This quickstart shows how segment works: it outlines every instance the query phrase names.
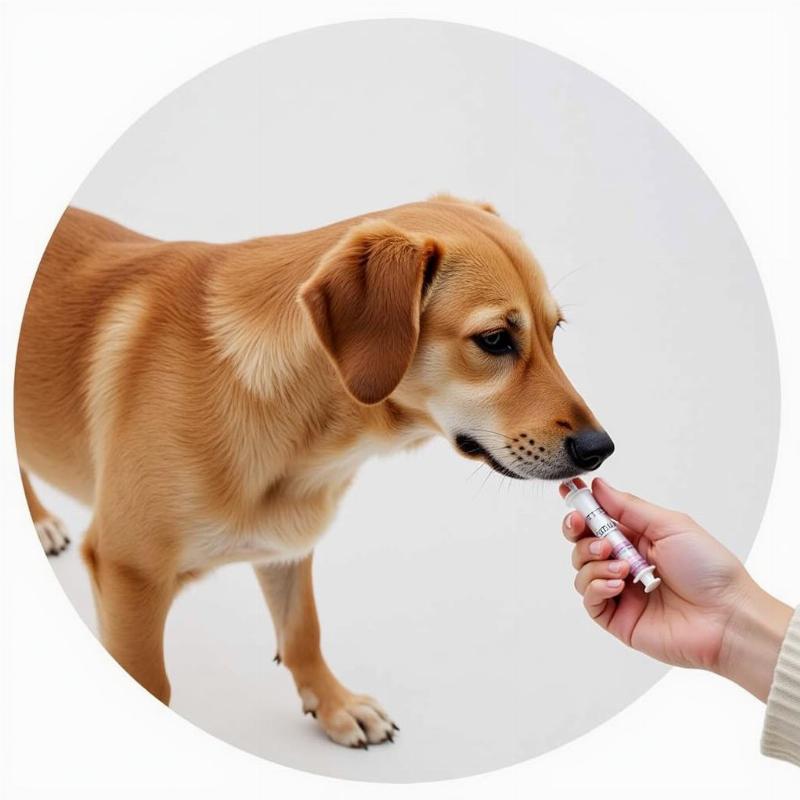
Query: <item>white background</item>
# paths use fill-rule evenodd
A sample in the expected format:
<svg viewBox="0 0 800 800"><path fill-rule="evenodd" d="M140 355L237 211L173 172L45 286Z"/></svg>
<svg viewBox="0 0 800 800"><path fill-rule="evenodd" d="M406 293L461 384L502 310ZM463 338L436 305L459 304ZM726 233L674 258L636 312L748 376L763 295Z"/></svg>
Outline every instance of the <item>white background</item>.
<svg viewBox="0 0 800 800"><path fill-rule="evenodd" d="M764 4L686 5L670 3L670 11L607 3L602 13L575 3L528 11L524 19L496 4L490 19L460 3L460 21L482 24L536 41L582 63L631 95L668 127L704 167L736 217L758 262L773 311L782 358L785 408L797 407L798 378L787 347L797 334L793 302L790 187L796 186L798 163L788 144L798 138L796 108L789 108L790 47L794 35L787 16L763 11ZM276 15L234 4L224 10L198 3L171 11L140 3L135 11L112 13L89 4L71 4L68 10L32 3L14 8L4 27L4 51L13 57L17 82L11 86L3 136L8 136L4 188L4 265L12 290L4 319L3 365L8 383L2 406L10 431L10 384L14 345L29 272L15 265L36 263L49 232L78 183L108 145L153 102L206 66L273 35L335 19L318 11ZM14 713L4 716L3 751L13 797L38 796L57 786L61 795L102 796L111 786L123 797L157 786L215 795L223 786L284 792L317 785L330 794L391 793L408 789L338 783L282 769L242 754L198 732L154 703L143 702L140 691L91 654L96 645L68 606L33 541L9 537L3 557L3 700ZM707 675L672 672L653 691L606 725L569 746L524 765L476 779L415 789L431 796L464 796L471 792L506 791L526 783L549 794L611 796L650 781L655 797L702 786L736 797L771 792L778 798L799 781L791 767L766 761L756 753L762 708L739 690ZM792 483L798 431L790 413L784 415L781 454L773 497L749 565L759 581L791 603L800 600L792 566ZM339 4L336 19L399 14L390 4ZM25 512L18 483L3 485L12 530L21 527ZM416 15L455 19L446 4L427 3ZM13 475L11 438L3 452L3 473ZM613 741L626 759L616 771L609 763ZM602 693L604 679L587 669L585 681Z"/></svg>

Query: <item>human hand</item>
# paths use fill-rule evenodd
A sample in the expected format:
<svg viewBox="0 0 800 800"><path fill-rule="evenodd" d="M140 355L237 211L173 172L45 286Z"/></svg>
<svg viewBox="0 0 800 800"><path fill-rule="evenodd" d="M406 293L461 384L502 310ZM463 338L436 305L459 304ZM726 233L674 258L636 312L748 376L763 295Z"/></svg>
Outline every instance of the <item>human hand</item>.
<svg viewBox="0 0 800 800"><path fill-rule="evenodd" d="M632 495L620 492L596 478L591 488L599 503L620 524L620 528L662 579L661 587L647 595L640 587L624 580L628 573L628 562L608 560L611 553L610 542L594 537L580 514L571 511L564 519L563 533L575 545L572 556L573 566L579 571L574 582L591 617L609 632L633 648L671 665L706 668L734 680L759 698L766 701L781 644L793 610L765 592L753 580L736 557L686 514L663 509Z"/></svg>

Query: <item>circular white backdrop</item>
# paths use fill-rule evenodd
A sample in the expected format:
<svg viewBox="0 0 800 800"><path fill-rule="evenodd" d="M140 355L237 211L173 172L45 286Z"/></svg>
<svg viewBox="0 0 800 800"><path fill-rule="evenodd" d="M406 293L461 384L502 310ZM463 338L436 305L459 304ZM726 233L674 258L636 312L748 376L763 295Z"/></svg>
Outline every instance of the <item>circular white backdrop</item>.
<svg viewBox="0 0 800 800"><path fill-rule="evenodd" d="M662 126L624 95L590 72L534 45L479 29L423 21L370 21L320 28L267 43L221 63L174 91L133 125L102 159L74 197L74 203L157 237L222 241L297 231L444 191L492 202L535 252L570 320L555 346L566 371L616 441L617 452L602 470L609 480L658 502L690 512L741 557L748 551L762 518L776 457L779 404L777 357L768 309L753 260L732 217L700 168ZM332 667L349 687L378 696L403 728L395 744L354 752L331 744L301 712L289 674L271 664L275 634L248 565L227 566L184 591L167 622L167 658L176 712L219 738L276 762L342 778L405 782L464 776L511 764L547 751L603 722L654 684L666 668L626 648L588 621L573 587L568 545L559 534L563 508L553 485L512 483L459 457L443 440L418 451L366 463L317 552L315 571L324 647ZM52 562L65 591L89 625L95 625L87 577L74 546ZM42 499L79 534L91 512L44 486Z"/></svg>

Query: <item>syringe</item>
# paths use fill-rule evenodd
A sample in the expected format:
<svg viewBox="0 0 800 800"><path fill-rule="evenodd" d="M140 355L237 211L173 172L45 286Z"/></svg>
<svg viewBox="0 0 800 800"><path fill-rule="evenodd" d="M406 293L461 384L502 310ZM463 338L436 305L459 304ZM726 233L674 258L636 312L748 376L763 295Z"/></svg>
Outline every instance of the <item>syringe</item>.
<svg viewBox="0 0 800 800"><path fill-rule="evenodd" d="M621 531L617 523L602 508L588 487L578 485L573 479L562 484L569 492L563 497L565 502L583 516L588 527L596 537L608 539L612 546L612 552L615 558L626 561L630 567L630 573L634 582L640 582L643 586L645 593L650 593L661 584L661 579L654 575L655 567L649 564Z"/></svg>

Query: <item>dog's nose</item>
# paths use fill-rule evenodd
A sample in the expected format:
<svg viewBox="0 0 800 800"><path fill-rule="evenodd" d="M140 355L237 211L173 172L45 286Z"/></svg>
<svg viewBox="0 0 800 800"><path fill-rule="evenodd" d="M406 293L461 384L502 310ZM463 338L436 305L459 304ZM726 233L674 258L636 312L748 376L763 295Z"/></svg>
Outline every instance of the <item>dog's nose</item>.
<svg viewBox="0 0 800 800"><path fill-rule="evenodd" d="M580 431L566 439L566 447L570 457L578 468L585 471L595 470L602 464L604 460L614 452L614 443L605 431L589 429Z"/></svg>

